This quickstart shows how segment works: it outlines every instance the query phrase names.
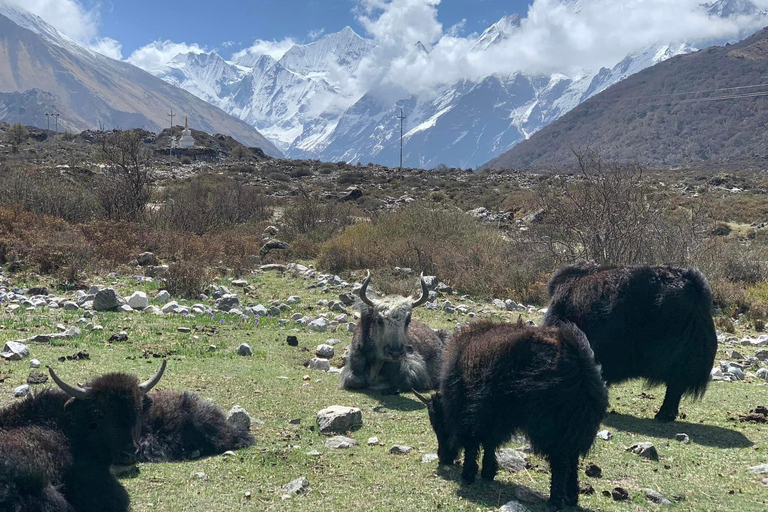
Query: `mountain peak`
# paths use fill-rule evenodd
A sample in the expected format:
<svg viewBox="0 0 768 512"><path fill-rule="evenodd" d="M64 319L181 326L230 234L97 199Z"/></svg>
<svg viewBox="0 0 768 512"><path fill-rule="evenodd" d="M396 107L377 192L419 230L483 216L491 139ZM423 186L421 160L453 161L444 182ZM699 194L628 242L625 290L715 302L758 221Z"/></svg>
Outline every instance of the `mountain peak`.
<svg viewBox="0 0 768 512"><path fill-rule="evenodd" d="M503 17L498 21L487 28L480 36L474 46L475 49L484 50L510 37L516 31L520 28L523 19L521 15L516 14L507 15Z"/></svg>
<svg viewBox="0 0 768 512"><path fill-rule="evenodd" d="M711 16L726 18L738 16L749 16L766 15L766 11L759 8L755 3L750 0L718 0L713 2L703 4L702 7L706 9L707 13Z"/></svg>

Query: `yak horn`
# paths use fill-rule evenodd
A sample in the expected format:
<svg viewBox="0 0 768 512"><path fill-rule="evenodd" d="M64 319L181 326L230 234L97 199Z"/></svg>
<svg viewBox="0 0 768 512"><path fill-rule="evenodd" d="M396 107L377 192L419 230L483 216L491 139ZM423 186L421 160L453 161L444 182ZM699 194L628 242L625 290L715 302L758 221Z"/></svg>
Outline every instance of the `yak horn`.
<svg viewBox="0 0 768 512"><path fill-rule="evenodd" d="M49 373L51 377L58 387L68 395L76 399L87 399L88 395L87 391L81 387L75 387L68 384L59 378L55 373L52 367L48 366Z"/></svg>
<svg viewBox="0 0 768 512"><path fill-rule="evenodd" d="M412 393L422 402L426 405L430 405L431 403L431 399L424 396L418 392L414 389L412 389Z"/></svg>
<svg viewBox="0 0 768 512"><path fill-rule="evenodd" d="M148 393L151 389L157 385L163 375L166 368L167 361L164 359L160 368L156 374L150 379L140 384L139 387L144 394Z"/></svg>
<svg viewBox="0 0 768 512"><path fill-rule="evenodd" d="M522 315L519 315L517 322L517 327L521 328L524 327L524 323L522 317Z"/></svg>
<svg viewBox="0 0 768 512"><path fill-rule="evenodd" d="M375 305L367 295L367 288L370 282L371 278L370 271L368 271L365 279L359 291L359 295L362 301L371 308L375 308Z"/></svg>
<svg viewBox="0 0 768 512"><path fill-rule="evenodd" d="M413 303L412 307L414 308L419 306L425 303L429 300L429 290L424 278L423 274L422 272L420 279L421 286L422 290L422 294L421 298Z"/></svg>

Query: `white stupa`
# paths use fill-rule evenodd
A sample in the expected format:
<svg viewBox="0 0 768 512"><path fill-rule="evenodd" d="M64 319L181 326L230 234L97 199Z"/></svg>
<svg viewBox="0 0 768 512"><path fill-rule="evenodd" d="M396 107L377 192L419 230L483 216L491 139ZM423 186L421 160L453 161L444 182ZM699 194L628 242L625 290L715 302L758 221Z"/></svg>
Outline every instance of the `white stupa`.
<svg viewBox="0 0 768 512"><path fill-rule="evenodd" d="M183 130L178 142L178 148L193 148L195 143L194 139L192 136L191 130L188 127L188 120L185 115L185 129Z"/></svg>

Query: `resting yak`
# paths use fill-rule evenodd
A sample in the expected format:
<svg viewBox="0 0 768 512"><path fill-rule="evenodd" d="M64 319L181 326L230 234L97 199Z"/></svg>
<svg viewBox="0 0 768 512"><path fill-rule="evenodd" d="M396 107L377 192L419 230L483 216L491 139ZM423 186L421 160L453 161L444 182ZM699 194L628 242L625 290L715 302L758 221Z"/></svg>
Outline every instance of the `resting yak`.
<svg viewBox="0 0 768 512"><path fill-rule="evenodd" d="M464 484L473 483L478 469L477 458L481 444L484 451L481 477L486 480L493 480L497 472L496 449L515 433L523 433L527 435L535 452L547 458L551 467L550 510L577 505L579 491L577 474L579 456L589 452L608 404L607 392L586 337L574 325L565 325L561 328L524 326L521 319L517 324L502 324L485 321L474 322L455 335L446 348L439 389L430 399L415 393L427 405L431 423L438 439L438 456L441 464L452 464L463 448L464 462L461 478Z"/></svg>
<svg viewBox="0 0 768 512"><path fill-rule="evenodd" d="M705 277L698 270L663 266L599 266L593 263L580 262L557 271L548 284L550 301L544 325L558 325L563 322L572 322L585 333L594 351L596 360L602 367L603 377L609 385L633 378L645 378L649 385L667 384L664 402L655 418L660 421L673 421L678 415L679 402L684 394L701 397L706 390L717 349L716 333L711 313L712 299L710 287Z"/></svg>
<svg viewBox="0 0 768 512"><path fill-rule="evenodd" d="M12 512L123 512L129 510L129 495L110 471L111 465L125 465L134 462L139 441L142 412L150 405L146 394L160 381L166 366L165 360L159 371L148 381L141 383L133 376L122 373L112 373L93 379L83 387L70 385L62 381L50 367L49 374L60 390L44 390L0 411L0 510Z"/></svg>
<svg viewBox="0 0 768 512"><path fill-rule="evenodd" d="M348 350L347 359L340 376L340 388L345 389L361 389L366 388L381 389L389 393L414 389L423 391L433 389L437 384L443 351L448 335L445 331L435 331L425 324L411 319L412 309L428 302L429 292L422 275L421 281L422 297L415 301L411 297L387 296L380 299L372 299L366 294L371 277L369 272L359 292L361 302L361 318L355 328L352 342Z"/></svg>

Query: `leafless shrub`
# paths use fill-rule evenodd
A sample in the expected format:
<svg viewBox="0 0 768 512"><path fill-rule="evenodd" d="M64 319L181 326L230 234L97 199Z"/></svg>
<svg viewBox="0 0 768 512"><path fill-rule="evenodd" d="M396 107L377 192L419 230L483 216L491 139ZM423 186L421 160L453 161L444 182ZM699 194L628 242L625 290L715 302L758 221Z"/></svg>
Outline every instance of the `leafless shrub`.
<svg viewBox="0 0 768 512"><path fill-rule="evenodd" d="M147 165L148 153L144 148L142 134L137 130L125 131L115 130L110 132L103 132L100 137L99 145L100 153L106 164L103 175L96 188L96 193L107 218L114 220L137 220L144 212L153 190L153 179Z"/></svg>

